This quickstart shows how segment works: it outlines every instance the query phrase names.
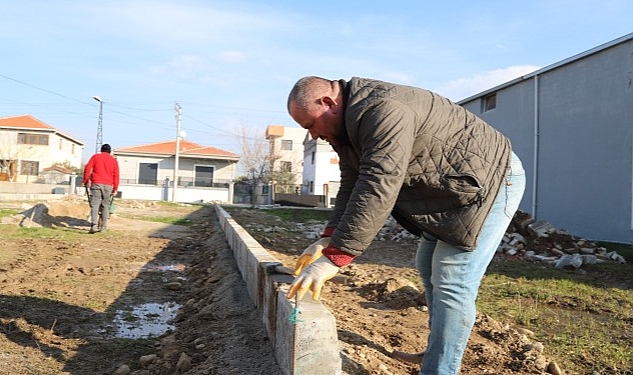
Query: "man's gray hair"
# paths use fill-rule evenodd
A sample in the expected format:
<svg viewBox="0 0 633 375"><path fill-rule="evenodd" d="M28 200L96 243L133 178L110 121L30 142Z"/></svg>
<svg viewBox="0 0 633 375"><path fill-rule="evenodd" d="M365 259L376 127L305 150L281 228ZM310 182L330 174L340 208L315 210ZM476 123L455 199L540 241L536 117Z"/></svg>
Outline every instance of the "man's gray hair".
<svg viewBox="0 0 633 375"><path fill-rule="evenodd" d="M307 76L298 80L289 93L287 105L288 109L290 109L290 104L294 101L302 110L307 110L316 100L330 91L332 86L332 81L324 78L313 76Z"/></svg>

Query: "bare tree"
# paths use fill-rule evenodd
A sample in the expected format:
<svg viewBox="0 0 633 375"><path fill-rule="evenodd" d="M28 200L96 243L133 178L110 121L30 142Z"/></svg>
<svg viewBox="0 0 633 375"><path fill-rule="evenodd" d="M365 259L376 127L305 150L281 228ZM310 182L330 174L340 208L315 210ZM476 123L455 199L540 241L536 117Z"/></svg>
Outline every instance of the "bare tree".
<svg viewBox="0 0 633 375"><path fill-rule="evenodd" d="M270 157L267 140L261 135L261 131L254 131L242 125L239 131L239 143L241 151L241 157L240 162L245 171L246 175L251 197L251 204L253 208L256 203L256 191L258 186L269 183L271 179L270 172Z"/></svg>
<svg viewBox="0 0 633 375"><path fill-rule="evenodd" d="M297 188L300 186L301 182L297 181L302 171L302 160L288 160L278 161L279 157L274 157L277 159L272 165L272 178L274 181L275 189L275 193L283 193L290 194L295 193Z"/></svg>

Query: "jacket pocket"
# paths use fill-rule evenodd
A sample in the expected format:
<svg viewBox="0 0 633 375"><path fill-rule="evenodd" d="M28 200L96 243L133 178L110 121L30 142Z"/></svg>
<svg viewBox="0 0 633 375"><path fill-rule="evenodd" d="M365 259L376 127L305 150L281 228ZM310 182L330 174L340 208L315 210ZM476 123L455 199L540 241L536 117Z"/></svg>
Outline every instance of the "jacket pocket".
<svg viewBox="0 0 633 375"><path fill-rule="evenodd" d="M399 196L398 205L403 211L412 214L424 214L437 213L481 202L484 196L485 189L476 177L466 174L454 174L444 176L434 184L427 184L420 181L410 183L402 186Z"/></svg>
<svg viewBox="0 0 633 375"><path fill-rule="evenodd" d="M453 193L452 195L456 201L455 203L456 207L463 206L482 201L484 194L484 187L475 176L467 174L454 174L452 175L445 175L442 179L442 185L449 191Z"/></svg>

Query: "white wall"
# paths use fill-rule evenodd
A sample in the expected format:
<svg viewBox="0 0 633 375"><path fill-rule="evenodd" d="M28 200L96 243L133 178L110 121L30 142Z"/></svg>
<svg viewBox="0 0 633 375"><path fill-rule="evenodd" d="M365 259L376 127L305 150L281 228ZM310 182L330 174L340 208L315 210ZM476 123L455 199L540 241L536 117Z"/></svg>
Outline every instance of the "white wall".
<svg viewBox="0 0 633 375"><path fill-rule="evenodd" d="M338 156L328 143L322 140L310 140L305 143L304 166L304 171L302 193L304 194L325 195L324 186L328 184L328 195L332 195L332 183L340 181L340 171L338 161ZM314 189L311 193L309 190L309 186L312 180ZM314 163L312 161L312 152L315 152Z"/></svg>
<svg viewBox="0 0 633 375"><path fill-rule="evenodd" d="M139 163L158 163L157 180L162 181L166 178L173 179L174 169L174 157L131 156L114 154L119 164L121 181L128 180L134 181L138 180L139 168ZM210 166L214 167L214 180L234 180L237 162L213 159L199 159L184 157L181 154L179 161L178 176L182 178L194 179L195 173L195 166Z"/></svg>
<svg viewBox="0 0 633 375"><path fill-rule="evenodd" d="M200 188L178 187L176 191L176 201L186 203L207 202L230 203L230 193L229 189L215 188ZM122 199L131 199L163 201L172 201L172 190L161 186L136 185L122 184L119 188Z"/></svg>

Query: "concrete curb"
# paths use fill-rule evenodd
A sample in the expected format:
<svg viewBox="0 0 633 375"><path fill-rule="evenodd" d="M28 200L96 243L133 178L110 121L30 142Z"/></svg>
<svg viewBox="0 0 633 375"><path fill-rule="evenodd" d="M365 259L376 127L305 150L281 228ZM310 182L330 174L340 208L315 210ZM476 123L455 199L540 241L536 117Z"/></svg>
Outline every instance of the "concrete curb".
<svg viewBox="0 0 633 375"><path fill-rule="evenodd" d="M269 253L233 219L220 205L216 204L215 209L220 223L235 258L251 299L256 305L273 345L277 361L283 375L334 375L342 373L342 362L339 349L335 319L329 310L319 302L307 297L300 301L289 301L286 297L289 284L294 278L289 275L283 275L270 272L280 262Z"/></svg>

